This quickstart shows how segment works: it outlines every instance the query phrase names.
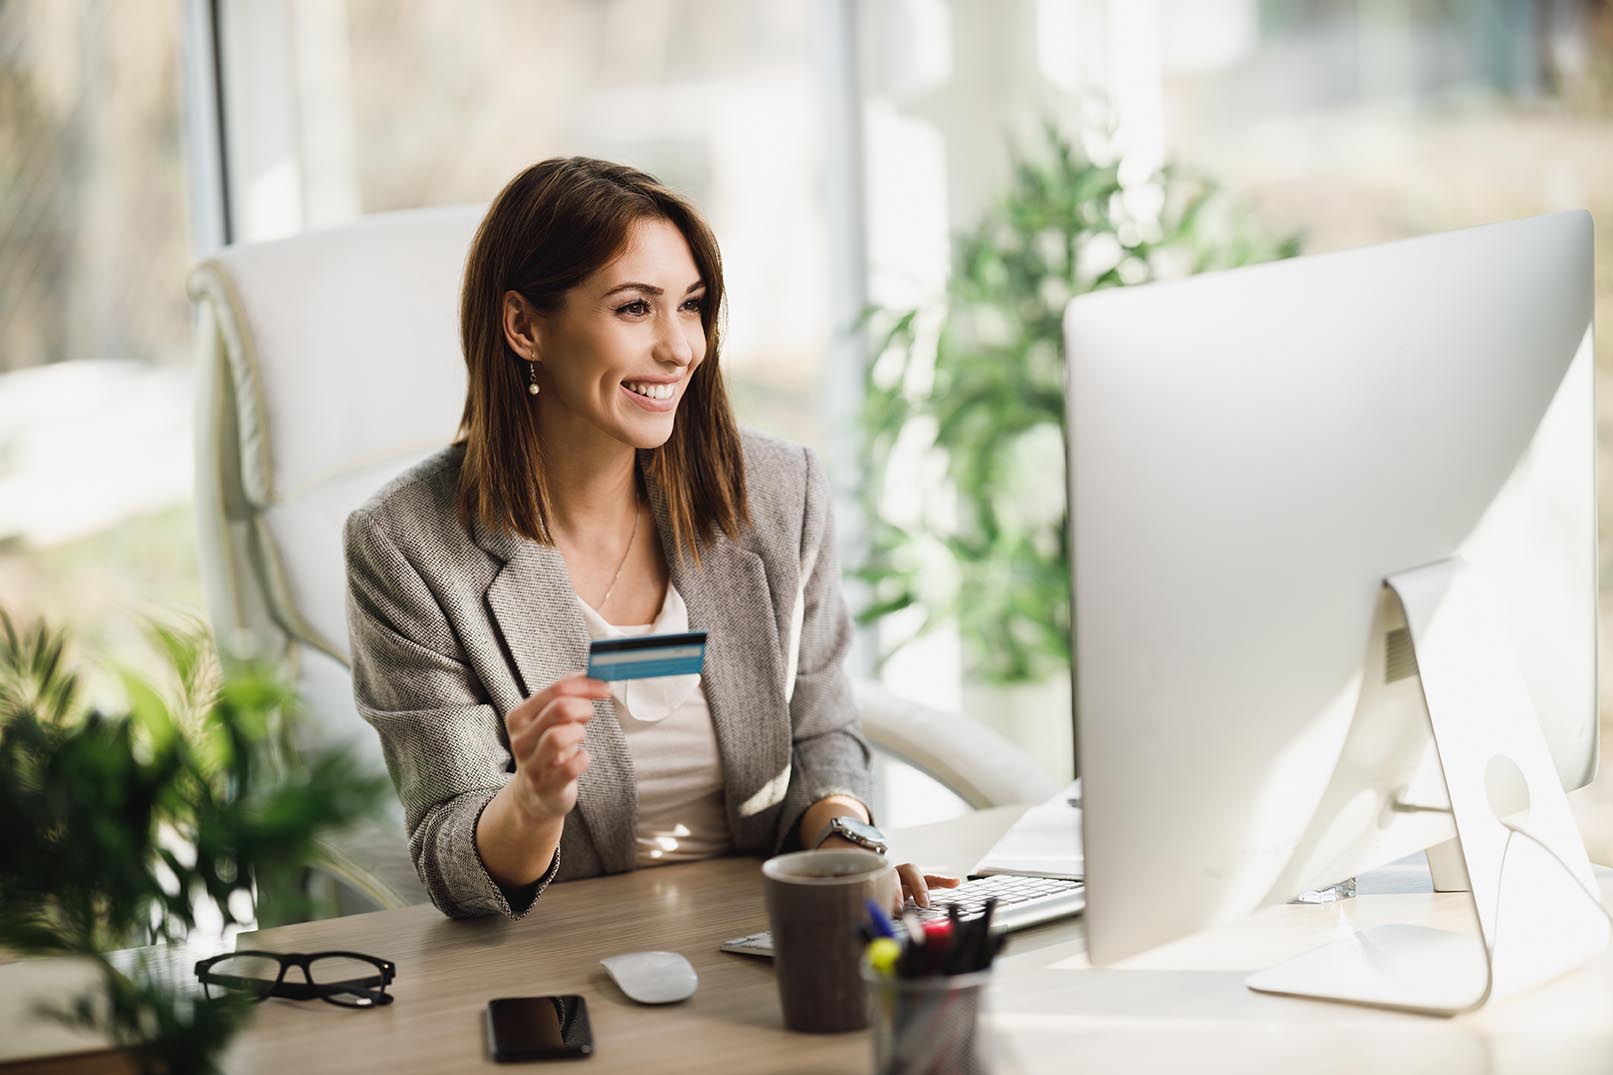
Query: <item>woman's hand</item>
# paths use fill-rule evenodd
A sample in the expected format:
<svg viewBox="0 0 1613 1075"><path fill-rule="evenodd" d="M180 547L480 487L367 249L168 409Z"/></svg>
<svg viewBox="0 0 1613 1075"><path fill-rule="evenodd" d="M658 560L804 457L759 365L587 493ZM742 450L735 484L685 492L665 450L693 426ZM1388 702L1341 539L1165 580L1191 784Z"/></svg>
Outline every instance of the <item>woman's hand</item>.
<svg viewBox="0 0 1613 1075"><path fill-rule="evenodd" d="M590 764L590 757L583 745L587 724L593 714L592 702L610 697L608 684L576 673L559 680L522 702L506 715L506 728L517 771L511 783L517 788L517 802L530 820L559 820L571 811L578 797L577 781Z"/></svg>
<svg viewBox="0 0 1613 1075"><path fill-rule="evenodd" d="M903 863L896 866L896 875L900 883L891 907L894 914L900 914L904 908L906 900L910 899L919 907L930 906L929 891L932 887L954 888L961 884L961 879L951 876L925 873L914 863ZM861 845L837 835L831 835L819 846L823 849L848 849L863 850Z"/></svg>
<svg viewBox="0 0 1613 1075"><path fill-rule="evenodd" d="M926 907L930 905L929 890L933 887L954 888L961 884L961 879L953 876L923 873L918 866L912 863L901 863L896 868L901 890L895 909L899 914L904 907L906 899L911 899L919 907Z"/></svg>

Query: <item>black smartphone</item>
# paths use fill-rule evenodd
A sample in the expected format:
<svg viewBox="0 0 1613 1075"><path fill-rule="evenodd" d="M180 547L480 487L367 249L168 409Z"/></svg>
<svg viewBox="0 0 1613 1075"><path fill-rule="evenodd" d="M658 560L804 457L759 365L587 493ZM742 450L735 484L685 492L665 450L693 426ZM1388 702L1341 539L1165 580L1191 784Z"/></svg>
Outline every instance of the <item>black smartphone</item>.
<svg viewBox="0 0 1613 1075"><path fill-rule="evenodd" d="M487 1005L487 1022L490 1053L497 1062L587 1057L593 1053L593 1043L585 999L578 995L552 995L546 996L492 999Z"/></svg>

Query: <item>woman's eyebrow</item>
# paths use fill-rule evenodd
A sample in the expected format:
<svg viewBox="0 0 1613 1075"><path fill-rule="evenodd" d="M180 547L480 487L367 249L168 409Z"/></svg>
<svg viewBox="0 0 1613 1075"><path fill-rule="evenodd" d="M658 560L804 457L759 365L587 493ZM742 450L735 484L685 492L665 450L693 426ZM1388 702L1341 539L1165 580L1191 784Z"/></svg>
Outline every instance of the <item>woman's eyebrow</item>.
<svg viewBox="0 0 1613 1075"><path fill-rule="evenodd" d="M616 286L605 293L604 297L608 298L618 292L629 290L635 290L653 296L659 296L664 293L663 289L643 283L635 282L628 282ZM704 281L698 280L689 285L685 292L686 295L705 286Z"/></svg>

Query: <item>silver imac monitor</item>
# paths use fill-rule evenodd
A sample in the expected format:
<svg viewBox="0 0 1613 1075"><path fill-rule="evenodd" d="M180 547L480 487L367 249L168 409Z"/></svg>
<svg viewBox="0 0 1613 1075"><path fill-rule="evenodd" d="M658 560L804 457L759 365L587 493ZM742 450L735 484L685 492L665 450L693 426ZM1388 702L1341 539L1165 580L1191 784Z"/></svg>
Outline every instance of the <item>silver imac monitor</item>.
<svg viewBox="0 0 1613 1075"><path fill-rule="evenodd" d="M1572 212L1076 298L1066 312L1075 718L1083 785L1088 937L1092 961L1104 964L1421 850L1452 864L1452 888L1470 880L1478 927L1470 937L1389 927L1250 978L1252 988L1429 1012L1460 1012L1558 973L1608 943L1608 929L1564 794L1594 777L1598 746L1592 219Z"/></svg>

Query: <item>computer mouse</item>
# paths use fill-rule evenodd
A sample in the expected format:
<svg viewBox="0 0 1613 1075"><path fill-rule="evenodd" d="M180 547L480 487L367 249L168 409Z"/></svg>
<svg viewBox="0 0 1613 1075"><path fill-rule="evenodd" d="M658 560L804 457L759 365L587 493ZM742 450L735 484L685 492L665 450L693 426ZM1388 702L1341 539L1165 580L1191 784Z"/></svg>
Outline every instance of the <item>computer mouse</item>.
<svg viewBox="0 0 1613 1075"><path fill-rule="evenodd" d="M648 951L618 954L599 961L627 996L641 1004L666 1004L685 1000L694 993L698 983L698 976L688 960L678 953L665 951Z"/></svg>

